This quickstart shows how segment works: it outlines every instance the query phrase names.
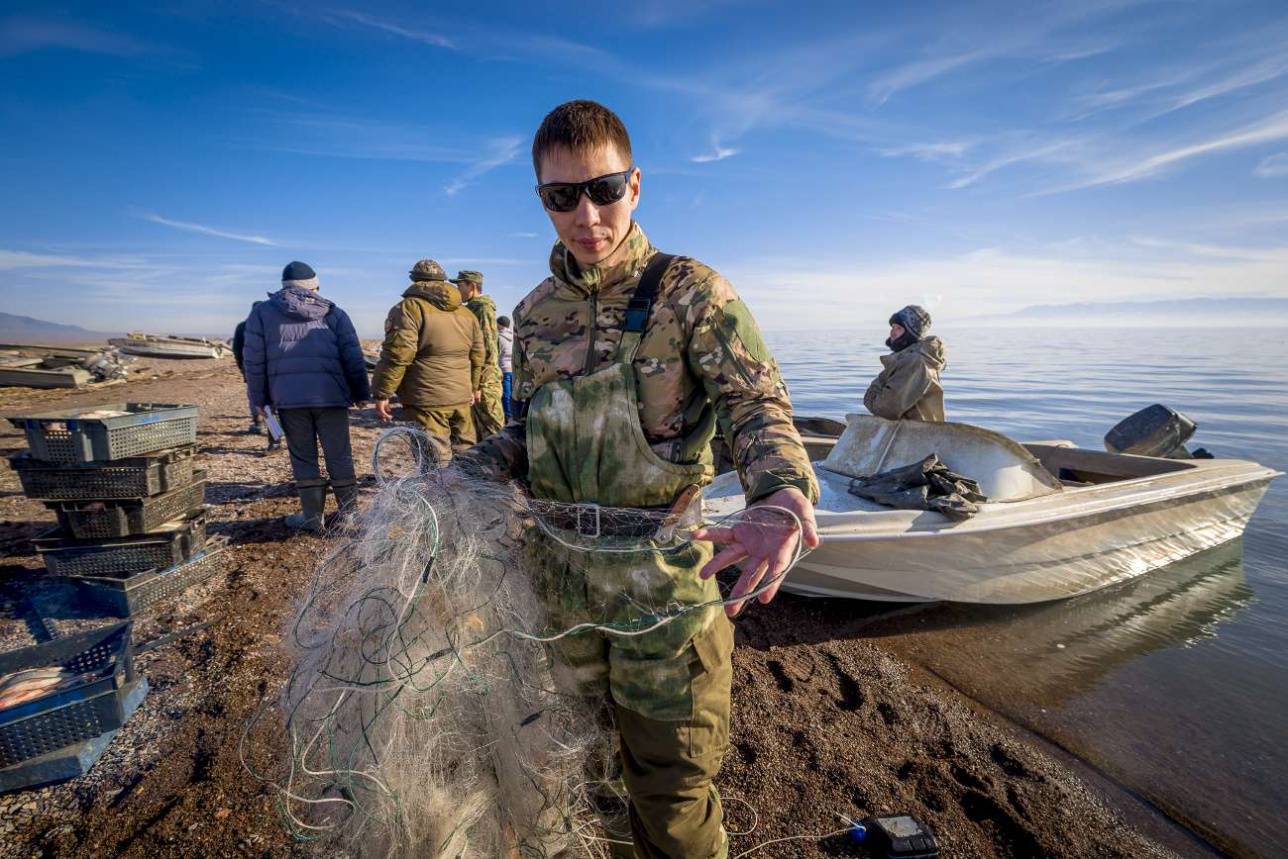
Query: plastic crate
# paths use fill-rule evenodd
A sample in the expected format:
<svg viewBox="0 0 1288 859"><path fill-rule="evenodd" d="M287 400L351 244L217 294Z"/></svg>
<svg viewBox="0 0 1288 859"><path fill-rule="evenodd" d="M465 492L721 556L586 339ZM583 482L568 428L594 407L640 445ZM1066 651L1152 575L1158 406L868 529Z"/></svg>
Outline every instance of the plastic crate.
<svg viewBox="0 0 1288 859"><path fill-rule="evenodd" d="M120 730L114 729L91 739L79 742L7 767L0 767L0 793L25 789L78 777L87 773L102 755ZM144 699L148 691L148 681L143 676L122 688L123 720L128 720Z"/></svg>
<svg viewBox="0 0 1288 859"><path fill-rule="evenodd" d="M141 536L84 541L64 538L46 538L32 541L42 556L48 570L55 575L119 577L169 567L183 562L201 549L205 541L205 519L202 511L187 519L166 523L165 529Z"/></svg>
<svg viewBox="0 0 1288 859"><path fill-rule="evenodd" d="M199 470L194 473L194 480L189 485L163 494L142 499L120 502L99 502L73 504L63 503L52 505L56 509L59 523L66 533L76 539L88 539L118 537L143 534L156 530L172 520L186 517L202 507L206 485L206 472Z"/></svg>
<svg viewBox="0 0 1288 859"><path fill-rule="evenodd" d="M0 675L32 668L60 666L78 673L99 672L99 678L0 711L0 767L6 767L98 736L121 727L125 718L124 687L134 680L130 635L131 624L126 622L68 636L34 646L0 654Z"/></svg>
<svg viewBox="0 0 1288 859"><path fill-rule="evenodd" d="M198 407L190 405L170 405L139 403L116 403L96 407L91 410L77 409L26 416L11 416L9 422L24 429L32 455L39 459L58 462L79 463L116 460L195 443ZM83 416L99 411L127 412L119 416L95 418Z"/></svg>
<svg viewBox="0 0 1288 859"><path fill-rule="evenodd" d="M208 548L197 553L188 561L163 570L157 570L121 577L78 576L71 579L90 601L100 608L118 617L132 617L153 605L210 578L221 569L221 559L217 549Z"/></svg>
<svg viewBox="0 0 1288 859"><path fill-rule="evenodd" d="M41 460L24 453L9 457L10 467L17 473L25 495L36 500L59 501L142 499L189 485L193 481L195 445L186 445L146 456L123 459L104 464L82 464L72 465Z"/></svg>

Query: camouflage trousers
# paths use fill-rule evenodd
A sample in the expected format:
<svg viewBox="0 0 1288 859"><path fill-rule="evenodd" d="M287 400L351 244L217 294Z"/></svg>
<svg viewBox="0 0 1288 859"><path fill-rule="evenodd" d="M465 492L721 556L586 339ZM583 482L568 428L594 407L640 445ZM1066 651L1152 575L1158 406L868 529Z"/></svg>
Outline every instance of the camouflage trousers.
<svg viewBox="0 0 1288 859"><path fill-rule="evenodd" d="M606 806L600 813L607 835L614 843L614 859L725 859L728 847L720 798L713 784L729 743L733 630L720 605L694 610L643 634L623 635L593 630L562 638L552 645L557 685L564 690L589 698L589 708L607 708L618 734L620 773L596 774L604 781L620 775L629 802L625 814ZM548 611L550 629L561 630L591 620L626 632L655 625L660 616L720 598L714 579L700 580L697 572L711 556L710 544L691 543L671 551L587 552L569 549L538 533L532 543L537 551L539 591Z"/></svg>
<svg viewBox="0 0 1288 859"><path fill-rule="evenodd" d="M504 424L505 419L502 403L502 378L498 367L494 372L490 372L485 368L481 385L481 396L479 401L473 405L471 410L478 439L482 440L500 431Z"/></svg>
<svg viewBox="0 0 1288 859"><path fill-rule="evenodd" d="M427 434L441 442L434 454L435 458L443 462L450 459L452 451L468 449L477 441L469 404L435 407L421 407L406 405L402 407L404 417L420 426Z"/></svg>

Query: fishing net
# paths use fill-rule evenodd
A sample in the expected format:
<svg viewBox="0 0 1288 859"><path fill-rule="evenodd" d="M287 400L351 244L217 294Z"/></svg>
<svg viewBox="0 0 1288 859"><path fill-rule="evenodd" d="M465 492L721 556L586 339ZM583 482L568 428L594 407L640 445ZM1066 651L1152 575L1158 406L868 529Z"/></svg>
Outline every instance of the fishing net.
<svg viewBox="0 0 1288 859"><path fill-rule="evenodd" d="M547 645L576 634L640 635L713 605L638 602L631 610L556 629L537 566L549 559L532 550L538 544L589 566L604 556L692 551L691 530L701 523L700 505L655 513L533 501L514 486L478 479L454 467L435 468L429 440L415 430L397 428L380 437L372 463L380 489L346 526L344 538L321 562L286 639L294 669L280 701L287 747L275 772L251 771L274 786L284 818L297 838L328 841L351 855L484 859L496 857L607 856L610 842L625 836L599 824L624 813L608 712L573 690ZM758 508L754 514L781 527L798 527L791 514Z"/></svg>

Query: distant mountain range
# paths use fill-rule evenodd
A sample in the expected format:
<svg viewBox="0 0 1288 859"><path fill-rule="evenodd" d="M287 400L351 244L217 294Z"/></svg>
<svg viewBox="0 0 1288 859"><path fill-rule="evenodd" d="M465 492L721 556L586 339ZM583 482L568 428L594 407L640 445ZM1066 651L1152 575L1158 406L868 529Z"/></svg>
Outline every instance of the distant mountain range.
<svg viewBox="0 0 1288 859"><path fill-rule="evenodd" d="M0 312L0 342L11 343L31 343L97 340L116 335L103 332L89 330L79 326L56 323L29 317Z"/></svg>
<svg viewBox="0 0 1288 859"><path fill-rule="evenodd" d="M987 318L1021 321L1052 321L1093 319L1102 321L1117 320L1128 322L1136 318L1143 320L1219 324L1226 322L1260 322L1270 324L1288 322L1288 298L1194 298L1186 299L1143 301L1097 302L1029 306L1013 313L996 315Z"/></svg>

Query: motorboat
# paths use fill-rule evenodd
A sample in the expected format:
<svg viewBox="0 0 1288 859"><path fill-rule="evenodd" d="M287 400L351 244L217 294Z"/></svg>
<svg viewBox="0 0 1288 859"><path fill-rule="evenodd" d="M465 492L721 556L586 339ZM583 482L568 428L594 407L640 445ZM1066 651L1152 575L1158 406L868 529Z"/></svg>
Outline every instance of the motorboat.
<svg viewBox="0 0 1288 859"><path fill-rule="evenodd" d="M127 354L149 357L178 359L197 358L221 358L230 353L230 348L226 342L217 339L173 336L161 336L132 332L127 337L110 339L109 343Z"/></svg>
<svg viewBox="0 0 1288 859"><path fill-rule="evenodd" d="M886 420L868 415L849 415L845 430L825 458L813 463L821 491L816 517L821 544L801 559L782 589L806 595L898 602L1035 603L1090 593L1240 537L1277 471L1252 462L1234 459L1187 460L1080 449L1067 442L1018 443L1000 434L968 424ZM970 518L958 522L931 510L894 509L850 494L850 481L921 461L933 453L952 471L976 481L987 499ZM721 474L705 492L704 517L713 523L744 509L745 501L736 474Z"/></svg>

